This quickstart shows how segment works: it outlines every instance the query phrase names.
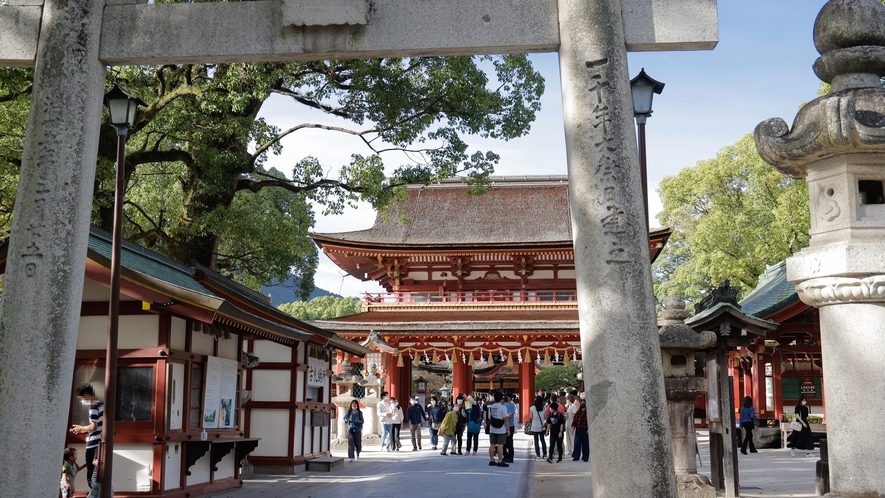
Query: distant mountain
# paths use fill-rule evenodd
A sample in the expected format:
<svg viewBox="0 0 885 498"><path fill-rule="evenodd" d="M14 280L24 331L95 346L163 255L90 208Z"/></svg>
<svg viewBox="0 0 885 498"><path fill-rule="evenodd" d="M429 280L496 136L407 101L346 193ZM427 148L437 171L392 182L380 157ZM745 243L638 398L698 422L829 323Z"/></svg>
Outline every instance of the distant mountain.
<svg viewBox="0 0 885 498"><path fill-rule="evenodd" d="M271 286L261 287L261 293L266 296L270 295L273 307L277 307L282 304L300 301L296 296L294 291L295 287L294 283L291 279L281 283L276 283L276 280ZM324 296L343 297L339 295L316 287L309 296L309 300L319 297Z"/></svg>

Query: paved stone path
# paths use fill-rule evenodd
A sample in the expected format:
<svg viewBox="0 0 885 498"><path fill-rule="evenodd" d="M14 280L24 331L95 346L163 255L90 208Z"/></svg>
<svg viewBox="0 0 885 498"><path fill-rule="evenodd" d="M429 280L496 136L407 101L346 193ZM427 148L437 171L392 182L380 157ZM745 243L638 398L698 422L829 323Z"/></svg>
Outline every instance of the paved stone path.
<svg viewBox="0 0 885 498"><path fill-rule="evenodd" d="M423 451L413 452L409 444L399 452L380 452L377 446L366 446L358 462L345 462L345 467L329 473L314 472L285 476L258 476L245 482L243 488L214 494L212 498L269 498L297 496L301 498L357 498L361 497L384 498L439 498L443 497L460 498L492 496L522 498L561 498L573 496L590 497L589 464L581 461L574 462L567 455L562 463L549 464L544 460L535 460L531 439L520 432L515 437L516 462L507 468L489 467L487 437L480 435L480 447L485 449L475 456L443 456L425 446ZM787 497L808 498L815 497L814 473L818 452L811 459L801 456L791 457L788 450L762 449L758 453L740 457L742 497ZM704 465L699 472L709 475L708 436L700 432L699 442Z"/></svg>

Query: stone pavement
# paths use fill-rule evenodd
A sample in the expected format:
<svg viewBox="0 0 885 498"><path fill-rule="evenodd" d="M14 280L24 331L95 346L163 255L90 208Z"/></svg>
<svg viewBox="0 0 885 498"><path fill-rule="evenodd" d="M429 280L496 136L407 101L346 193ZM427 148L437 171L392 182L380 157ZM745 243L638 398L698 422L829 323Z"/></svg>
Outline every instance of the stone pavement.
<svg viewBox="0 0 885 498"><path fill-rule="evenodd" d="M247 480L242 488L213 494L212 498L269 498L295 496L302 498L378 497L429 498L446 497L459 498L495 496L521 498L560 498L572 496L590 497L589 464L581 461L574 462L567 455L562 463L550 464L543 460L535 460L531 438L518 431L515 440L516 462L507 468L488 467L488 436L480 435L481 452L474 456L443 456L425 446L423 451L412 452L410 442L399 452L380 452L378 446L365 446L359 462L345 462L344 467L329 473L319 472L302 472L294 475L262 476ZM791 457L787 449L760 449L758 454L740 455L742 497L787 497L808 498L815 497L814 473L818 452L811 458L802 456ZM699 472L710 476L707 432L699 432L699 442L703 464Z"/></svg>

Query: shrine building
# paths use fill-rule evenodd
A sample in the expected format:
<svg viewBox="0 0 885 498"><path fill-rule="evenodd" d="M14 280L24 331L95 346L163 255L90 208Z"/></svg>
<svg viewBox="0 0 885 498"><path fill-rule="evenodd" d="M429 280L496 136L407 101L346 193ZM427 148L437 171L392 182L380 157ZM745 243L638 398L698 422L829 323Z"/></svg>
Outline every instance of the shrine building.
<svg viewBox="0 0 885 498"><path fill-rule="evenodd" d="M499 389L519 393L522 420L527 419L529 407L535 396L535 372L545 364L562 363L581 358L573 242L567 176L492 177L489 192L475 196L460 179L449 179L433 186L413 185L407 188L407 199L385 216L379 213L372 228L351 232L315 234L313 238L325 254L343 270L362 281L376 280L387 292L366 294L362 313L310 323L356 342L366 344L370 333L384 344L365 360L376 365L390 394L402 399L412 394L412 368L452 371L453 395ZM671 229L658 229L648 233L651 262L657 257L671 235Z"/></svg>
<svg viewBox="0 0 885 498"><path fill-rule="evenodd" d="M115 497L189 498L241 487L244 457L257 472L291 473L309 460L330 456L330 419L335 406L331 402L331 362L339 350L360 357L371 351L327 331L300 321L274 308L266 297L204 267L182 265L141 246L122 241L116 386L113 487ZM62 377L71 384L68 425L88 423L89 406L80 404L76 387L89 384L98 398L104 400L112 235L92 226L87 254L74 370ZM58 440L59 461L65 446L77 448L82 463L85 453L85 434L64 433ZM86 470L76 475L77 496L87 495ZM0 243L0 277L6 272L8 245Z"/></svg>

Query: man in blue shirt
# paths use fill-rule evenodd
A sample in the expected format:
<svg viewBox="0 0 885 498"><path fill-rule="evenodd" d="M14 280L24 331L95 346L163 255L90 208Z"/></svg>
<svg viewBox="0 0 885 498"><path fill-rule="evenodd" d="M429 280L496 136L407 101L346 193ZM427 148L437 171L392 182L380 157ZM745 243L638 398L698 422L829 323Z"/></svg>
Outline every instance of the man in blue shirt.
<svg viewBox="0 0 885 498"><path fill-rule="evenodd" d="M510 430L504 446L504 461L507 463L514 463L514 447L513 438L515 426L515 410L514 397L513 393L508 392L504 396L505 401L502 405L506 408L509 415L508 419Z"/></svg>
<svg viewBox="0 0 885 498"><path fill-rule="evenodd" d="M98 456L98 450L102 432L104 411L104 403L96 396L92 385L82 385L77 388L77 395L83 405L89 405L89 425L73 425L70 431L75 434L86 432L86 449L87 481L91 489L95 476L95 468L94 461Z"/></svg>

